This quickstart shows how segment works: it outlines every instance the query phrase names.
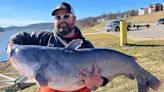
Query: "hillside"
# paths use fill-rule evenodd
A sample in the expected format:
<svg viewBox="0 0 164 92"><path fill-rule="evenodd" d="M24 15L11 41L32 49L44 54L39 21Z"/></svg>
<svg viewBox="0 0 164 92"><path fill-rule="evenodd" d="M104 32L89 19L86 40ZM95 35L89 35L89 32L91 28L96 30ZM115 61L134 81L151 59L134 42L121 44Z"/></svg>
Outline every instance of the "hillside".
<svg viewBox="0 0 164 92"><path fill-rule="evenodd" d="M164 11L158 11L160 12L155 12L153 13L140 16L135 16L126 18L127 21L134 23L156 23L156 21L160 18L164 18ZM93 27L95 28L103 28L106 24L110 22L112 20L107 20L102 22L101 22L98 24Z"/></svg>
<svg viewBox="0 0 164 92"><path fill-rule="evenodd" d="M49 29L53 29L53 23L39 23L35 24L31 24L26 26L13 26L7 27L4 29L8 31L9 30L17 30L15 31L24 30L30 29L35 30L42 30Z"/></svg>
<svg viewBox="0 0 164 92"><path fill-rule="evenodd" d="M154 23L160 18L164 18L164 11L158 11L160 12L155 12L150 14L146 14L144 15L131 17L126 20L133 22L131 23Z"/></svg>
<svg viewBox="0 0 164 92"><path fill-rule="evenodd" d="M0 32L6 31L5 30L5 29L1 27L0 28Z"/></svg>

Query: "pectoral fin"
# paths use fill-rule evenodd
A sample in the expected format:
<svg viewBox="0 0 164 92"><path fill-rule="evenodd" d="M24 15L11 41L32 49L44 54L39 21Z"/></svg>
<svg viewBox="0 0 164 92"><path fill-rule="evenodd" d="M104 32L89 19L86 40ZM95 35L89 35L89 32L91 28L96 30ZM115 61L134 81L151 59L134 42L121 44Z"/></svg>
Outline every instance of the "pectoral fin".
<svg viewBox="0 0 164 92"><path fill-rule="evenodd" d="M81 39L77 39L72 41L64 48L71 50L75 50L79 48L83 43L83 40Z"/></svg>
<svg viewBox="0 0 164 92"><path fill-rule="evenodd" d="M46 78L45 79L45 75L44 71L37 73L35 77L35 78L39 84L39 85L44 87L48 85L48 82Z"/></svg>

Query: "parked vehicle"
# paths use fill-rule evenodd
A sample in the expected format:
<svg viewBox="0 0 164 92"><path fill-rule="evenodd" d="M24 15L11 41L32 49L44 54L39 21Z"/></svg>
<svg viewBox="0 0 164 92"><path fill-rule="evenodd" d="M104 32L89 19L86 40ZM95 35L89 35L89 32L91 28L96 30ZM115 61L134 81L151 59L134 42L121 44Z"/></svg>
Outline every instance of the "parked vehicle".
<svg viewBox="0 0 164 92"><path fill-rule="evenodd" d="M144 27L148 28L152 25L147 24L143 25L138 25L134 24L133 27L136 27L138 30L140 27Z"/></svg>
<svg viewBox="0 0 164 92"><path fill-rule="evenodd" d="M160 18L160 20L159 18L156 24L158 25L161 24L164 24L164 18Z"/></svg>
<svg viewBox="0 0 164 92"><path fill-rule="evenodd" d="M105 26L105 30L108 32L112 30L116 31L120 31L120 20L115 20L113 21L112 21ZM127 30L130 30L131 24L132 23L128 22Z"/></svg>

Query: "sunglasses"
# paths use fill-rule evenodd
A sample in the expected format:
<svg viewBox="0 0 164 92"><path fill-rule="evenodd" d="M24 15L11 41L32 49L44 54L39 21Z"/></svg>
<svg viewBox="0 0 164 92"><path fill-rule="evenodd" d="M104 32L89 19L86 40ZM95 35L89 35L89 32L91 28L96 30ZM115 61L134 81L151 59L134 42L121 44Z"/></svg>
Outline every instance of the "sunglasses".
<svg viewBox="0 0 164 92"><path fill-rule="evenodd" d="M67 14L63 15L57 15L53 16L55 17L55 21L56 20L66 19L66 20L70 18L70 17L74 15L71 14Z"/></svg>

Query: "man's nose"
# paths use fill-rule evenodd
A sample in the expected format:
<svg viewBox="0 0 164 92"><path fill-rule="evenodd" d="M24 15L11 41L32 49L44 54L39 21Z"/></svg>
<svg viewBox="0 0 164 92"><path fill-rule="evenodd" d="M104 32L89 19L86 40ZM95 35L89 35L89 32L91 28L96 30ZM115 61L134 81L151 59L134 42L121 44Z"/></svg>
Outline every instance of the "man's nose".
<svg viewBox="0 0 164 92"><path fill-rule="evenodd" d="M59 21L62 22L66 22L66 19L62 17Z"/></svg>
<svg viewBox="0 0 164 92"><path fill-rule="evenodd" d="M65 19L63 17L59 20L64 21L65 21Z"/></svg>

